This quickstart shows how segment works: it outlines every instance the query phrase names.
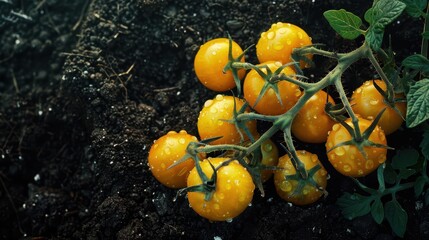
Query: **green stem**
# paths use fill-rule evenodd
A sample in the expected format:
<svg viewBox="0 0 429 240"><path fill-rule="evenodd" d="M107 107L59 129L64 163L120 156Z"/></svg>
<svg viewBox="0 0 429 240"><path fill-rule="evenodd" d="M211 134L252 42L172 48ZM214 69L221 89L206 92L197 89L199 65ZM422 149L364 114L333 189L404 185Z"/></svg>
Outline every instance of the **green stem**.
<svg viewBox="0 0 429 240"><path fill-rule="evenodd" d="M372 51L370 49L368 56L368 58L373 66L374 66L377 72L380 76L383 81L386 85L387 91L387 101L390 103L394 103L394 87L392 83L391 83L381 67L375 57Z"/></svg>
<svg viewBox="0 0 429 240"><path fill-rule="evenodd" d="M422 38L421 51L421 55L422 55L427 58L428 54L428 40L424 38ZM429 29L427 29L429 24L429 3L426 10L426 13L423 15L425 19L423 30L423 34L424 33Z"/></svg>
<svg viewBox="0 0 429 240"><path fill-rule="evenodd" d="M221 144L217 145L207 145L203 147L196 148L195 151L195 152L200 153L210 153L210 152L230 150L237 151L246 151L247 149L247 148L242 146L230 144Z"/></svg>
<svg viewBox="0 0 429 240"><path fill-rule="evenodd" d="M316 48L317 47L309 47L305 48L300 48L293 51L293 53L299 53L299 55L312 54L323 56L328 58L337 59L341 58L344 54L345 55L344 53L340 53L332 52Z"/></svg>

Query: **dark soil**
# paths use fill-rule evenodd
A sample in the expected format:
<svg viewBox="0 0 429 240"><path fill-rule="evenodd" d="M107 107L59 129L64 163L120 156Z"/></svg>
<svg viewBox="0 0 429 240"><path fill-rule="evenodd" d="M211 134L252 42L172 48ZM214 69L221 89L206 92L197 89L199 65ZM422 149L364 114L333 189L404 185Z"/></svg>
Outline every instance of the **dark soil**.
<svg viewBox="0 0 429 240"><path fill-rule="evenodd" d="M10 9L20 11L32 17L32 22L21 19L13 23L0 18L0 183L0 239L281 239L393 239L393 233L387 224L378 225L369 217L363 217L350 221L343 218L334 201L345 191L352 191L356 188L349 180L332 173L328 188L330 194L326 199L307 207L299 207L286 203L277 196L271 182L266 183L266 196L262 197L256 192L252 205L241 215L229 223L212 223L200 217L190 209L184 196L173 202L176 191L163 187L152 176L147 166L147 153L153 141L170 130L185 130L197 136L196 120L203 102L217 94L207 90L197 81L193 71L193 58L199 46L208 39L226 36L227 31L243 48L256 43L260 33L276 21L291 22L301 26L313 37L313 42L326 44L326 49L344 52L354 49L363 41L342 41L330 28L322 15L324 10L344 8L362 16L371 1L297 0L282 1L248 0L241 1L211 0L179 1L167 0L105 0L101 1L79 0L71 1L45 0L41 1L16 1L11 5L0 2L0 14L7 14ZM399 60L408 54L419 51L421 21L402 17L388 29ZM409 223L405 239L429 239L427 206L419 207L423 202L414 199L412 193L403 193L400 200L409 213ZM345 76L351 87L374 76L375 72L363 61L352 67ZM308 70L308 76L316 80L326 73L335 63L316 57L317 68ZM412 136L399 132L391 137L395 148L415 143ZM298 142L298 147L323 152L323 146L315 145L308 146ZM257 62L253 48L247 57L250 62Z"/></svg>

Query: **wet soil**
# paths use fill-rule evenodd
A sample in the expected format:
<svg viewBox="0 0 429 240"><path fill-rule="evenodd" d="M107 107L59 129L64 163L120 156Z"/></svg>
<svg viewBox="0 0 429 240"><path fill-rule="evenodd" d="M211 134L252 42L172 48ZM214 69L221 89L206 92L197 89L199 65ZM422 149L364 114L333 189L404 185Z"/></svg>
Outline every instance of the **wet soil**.
<svg viewBox="0 0 429 240"><path fill-rule="evenodd" d="M231 222L213 223L201 218L189 208L187 201L183 196L174 201L176 191L163 187L152 176L147 166L147 154L152 142L170 130L185 130L197 136L196 121L202 103L216 94L205 89L197 80L193 71L193 58L199 46L207 40L217 37L225 37L227 32L244 48L256 43L260 33L277 21L290 22L302 26L313 37L313 42L325 44L325 49L345 52L356 48L363 40L351 41L342 40L332 31L322 15L324 10L344 8L361 16L371 1L303 0L276 1L256 0L233 1L217 0L187 1L160 0L102 1L79 0L73 1L46 0L42 1L16 1L12 4L0 3L2 14L12 9L30 15L32 20L19 19L15 23L0 18L0 133L0 239L380 239L395 239L388 224L377 225L370 217L362 217L351 221L343 218L334 201L345 191L355 191L355 184L332 171L328 189L330 195L325 199L308 207L297 207L281 200L276 194L271 181L265 184L266 196L262 197L256 192L251 206L241 215ZM418 34L421 30L421 21L402 17L388 29L398 59L419 50ZM422 201L414 198L411 192L400 195L400 201L408 211L409 221L405 239L429 239L427 206L421 207ZM344 77L349 92L357 84L374 76L376 72L364 60L352 67ZM317 80L329 71L335 64L323 58L315 58L317 67L306 72L311 80ZM401 147L415 143L415 137L401 131L391 137L393 147ZM297 143L298 147L323 153L323 146ZM247 60L256 63L254 48L249 51ZM321 160L331 170L322 153Z"/></svg>

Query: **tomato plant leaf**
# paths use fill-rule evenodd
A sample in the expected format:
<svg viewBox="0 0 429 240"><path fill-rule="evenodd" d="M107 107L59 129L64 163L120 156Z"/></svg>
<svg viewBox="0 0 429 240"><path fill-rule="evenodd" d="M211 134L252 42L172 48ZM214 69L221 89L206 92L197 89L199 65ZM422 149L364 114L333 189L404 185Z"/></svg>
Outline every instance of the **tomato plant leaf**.
<svg viewBox="0 0 429 240"><path fill-rule="evenodd" d="M363 32L360 28L362 24L362 20L357 16L352 13L342 9L338 10L328 10L323 14L333 29L344 38L347 39L352 40L356 38Z"/></svg>
<svg viewBox="0 0 429 240"><path fill-rule="evenodd" d="M402 61L402 66L408 68L420 71L424 73L429 73L429 61L427 58L420 54L417 54L409 56Z"/></svg>
<svg viewBox="0 0 429 240"><path fill-rule="evenodd" d="M405 149L397 151L396 155L392 158L392 167L397 170L403 170L407 168L416 164L418 160L419 156L419 152L417 150L413 149Z"/></svg>
<svg viewBox="0 0 429 240"><path fill-rule="evenodd" d="M377 1L371 9L365 13L365 20L369 22L370 26L367 31L365 38L371 48L377 51L381 46L382 40L384 33L384 28L400 15L406 7L406 4L398 0L381 0Z"/></svg>
<svg viewBox="0 0 429 240"><path fill-rule="evenodd" d="M393 184L395 183L397 178L397 174L393 168L392 168L391 164L386 164L386 166L384 170L384 176L385 182L389 184Z"/></svg>
<svg viewBox="0 0 429 240"><path fill-rule="evenodd" d="M373 9L371 25L375 27L376 28L383 28L389 24L399 16L403 11L406 7L406 6L407 5L400 1L396 0L379 0L373 7Z"/></svg>
<svg viewBox="0 0 429 240"><path fill-rule="evenodd" d="M407 5L407 6L405 10L409 16L410 15L412 17L417 18L424 15L423 9L424 10L427 4L427 0L400 0Z"/></svg>
<svg viewBox="0 0 429 240"><path fill-rule="evenodd" d="M409 91L407 94L407 104L408 106L406 116L406 123L407 127L412 128L429 119L429 79L422 79L414 84L414 85L410 87Z"/></svg>
<svg viewBox="0 0 429 240"><path fill-rule="evenodd" d="M376 223L381 224L384 218L384 208L382 202L380 198L376 198L374 202L371 205L371 214Z"/></svg>
<svg viewBox="0 0 429 240"><path fill-rule="evenodd" d="M385 204L384 209L385 207L385 216L395 234L400 237L403 237L406 230L407 220L408 222L408 216L406 212L400 205L395 198Z"/></svg>
<svg viewBox="0 0 429 240"><path fill-rule="evenodd" d="M423 176L421 176L417 178L414 185L414 189L415 195L416 197L420 196L423 192L424 188L426 184L426 181Z"/></svg>
<svg viewBox="0 0 429 240"><path fill-rule="evenodd" d="M421 151L423 155L426 160L429 160L429 130L427 129L426 129L423 134L423 138L420 144Z"/></svg>
<svg viewBox="0 0 429 240"><path fill-rule="evenodd" d="M343 214L345 218L351 219L368 214L370 211L370 205L373 199L372 196L367 197L356 193L354 194L346 193L337 199L337 204L341 209Z"/></svg>
<svg viewBox="0 0 429 240"><path fill-rule="evenodd" d="M373 8L369 8L365 13L364 15L364 19L370 24L372 23L373 19Z"/></svg>

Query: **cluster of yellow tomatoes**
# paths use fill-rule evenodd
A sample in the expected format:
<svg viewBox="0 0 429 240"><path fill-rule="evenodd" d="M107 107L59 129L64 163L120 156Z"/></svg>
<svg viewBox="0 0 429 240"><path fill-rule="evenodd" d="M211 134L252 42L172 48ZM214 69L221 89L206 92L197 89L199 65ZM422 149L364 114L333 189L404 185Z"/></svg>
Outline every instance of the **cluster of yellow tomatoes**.
<svg viewBox="0 0 429 240"><path fill-rule="evenodd" d="M243 98L219 94L205 102L200 112L197 125L200 140L213 139L209 145L236 145L245 146L259 138L256 120L248 120L245 125L246 133L232 122L237 113L247 113L254 112L266 116L274 116L283 114L293 107L302 95L302 90L296 85L288 81L277 81L269 82L260 75L269 75L282 67L281 73L292 78L296 75L293 67L284 65L292 62L291 56L293 49L311 45L311 39L306 32L293 24L280 22L272 25L270 29L262 33L256 47L259 70L253 68L248 72L243 68L236 72L237 77L242 80ZM155 178L167 187L176 188L188 188L187 197L191 207L200 215L212 221L224 221L235 217L245 210L252 200L255 187L250 170L226 154L219 157L207 157L204 153L199 154L198 170L193 158L176 164L187 152L188 143L198 142L197 137L189 135L184 129L178 132L172 131L155 141L150 150L148 158L148 164ZM329 161L342 174L355 177L366 176L386 160L386 148L365 148L366 157L353 145L340 145L352 138L344 125L336 122L324 111L327 103L335 104L334 99L326 92L322 90L311 97L295 117L291 127L292 134L301 141L311 143L325 143ZM269 139L260 145L262 159L259 168L262 182L267 181L274 173L274 182L277 192L281 198L298 205L310 204L318 200L323 194L327 184L327 172L316 155L304 150L297 151L298 158L307 171L316 170L304 186L300 186L300 181L291 177L298 174L288 154L280 157L277 145ZM235 88L237 84L232 71L224 71L230 53L241 62L246 63L242 48L237 43L226 38L217 38L209 41L202 45L195 57L194 66L197 77L202 84L213 91L224 92ZM370 126L372 120L386 105L382 96L373 83L385 90L386 86L381 80L367 81L354 92L351 101L354 112L359 115L359 127L362 132ZM369 141L386 146L386 134L390 134L401 126L403 120L398 113L388 107L375 129L369 137ZM209 195L195 186L208 186L210 182L214 186ZM405 103L398 103L397 108L405 115ZM302 69L307 66L307 62L302 61L298 63ZM351 120L344 121L353 129ZM206 178L202 179L200 172L204 173Z"/></svg>

